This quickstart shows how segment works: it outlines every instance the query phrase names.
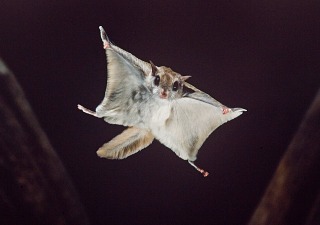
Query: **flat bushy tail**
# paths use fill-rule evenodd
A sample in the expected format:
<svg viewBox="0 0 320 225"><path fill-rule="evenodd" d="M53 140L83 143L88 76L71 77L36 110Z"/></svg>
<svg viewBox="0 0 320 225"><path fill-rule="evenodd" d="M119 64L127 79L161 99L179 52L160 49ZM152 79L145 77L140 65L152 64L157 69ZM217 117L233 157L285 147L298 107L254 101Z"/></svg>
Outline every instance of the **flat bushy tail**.
<svg viewBox="0 0 320 225"><path fill-rule="evenodd" d="M147 130L141 129L134 127L129 127L120 134L104 145L98 149L97 153L99 157L111 159L123 159L143 149L152 143L154 138L152 134Z"/></svg>

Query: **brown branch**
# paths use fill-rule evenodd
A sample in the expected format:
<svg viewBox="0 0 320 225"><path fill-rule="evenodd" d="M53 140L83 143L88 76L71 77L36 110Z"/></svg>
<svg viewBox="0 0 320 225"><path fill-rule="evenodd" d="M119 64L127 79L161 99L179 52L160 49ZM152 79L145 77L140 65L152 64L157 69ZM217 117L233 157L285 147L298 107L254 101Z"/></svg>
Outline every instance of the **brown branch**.
<svg viewBox="0 0 320 225"><path fill-rule="evenodd" d="M315 224L320 224L320 216L316 214L319 213L320 195L320 89L315 98L286 152L279 164L273 177L261 201L250 220L249 225L268 225Z"/></svg>
<svg viewBox="0 0 320 225"><path fill-rule="evenodd" d="M320 191L318 191L318 194L313 206L308 216L307 221L305 224L306 225L319 225L320 223Z"/></svg>
<svg viewBox="0 0 320 225"><path fill-rule="evenodd" d="M89 224L86 214L79 200L76 192L59 158L52 147L46 135L41 128L21 88L12 72L6 66L0 58L0 164L0 224L74 224L81 225Z"/></svg>

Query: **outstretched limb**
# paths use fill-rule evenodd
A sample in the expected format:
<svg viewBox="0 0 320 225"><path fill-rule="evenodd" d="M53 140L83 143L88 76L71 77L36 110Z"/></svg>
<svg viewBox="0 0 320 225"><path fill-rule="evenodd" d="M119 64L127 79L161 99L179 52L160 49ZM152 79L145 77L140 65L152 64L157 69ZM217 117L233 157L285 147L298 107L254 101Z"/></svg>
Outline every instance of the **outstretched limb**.
<svg viewBox="0 0 320 225"><path fill-rule="evenodd" d="M111 43L103 27L101 26L99 26L100 32L100 36L103 43L103 47L105 50L109 50L111 49L122 56L123 57L130 62L132 62L136 66L141 68L144 72L144 74L149 74L151 71L151 66L150 64L139 59L130 53L126 51Z"/></svg>
<svg viewBox="0 0 320 225"><path fill-rule="evenodd" d="M100 35L103 42L103 48L105 49L110 48L110 42L108 37L103 27L101 26L99 26L100 31Z"/></svg>
<svg viewBox="0 0 320 225"><path fill-rule="evenodd" d="M83 112L96 117L101 118L96 114L97 113L86 108L79 104L77 106L79 110L83 111Z"/></svg>
<svg viewBox="0 0 320 225"><path fill-rule="evenodd" d="M208 172L196 166L193 162L188 160L188 163L191 165L205 177L206 177L210 174Z"/></svg>
<svg viewBox="0 0 320 225"><path fill-rule="evenodd" d="M225 106L222 106L222 110L223 114L226 114L230 112L231 110L231 109Z"/></svg>

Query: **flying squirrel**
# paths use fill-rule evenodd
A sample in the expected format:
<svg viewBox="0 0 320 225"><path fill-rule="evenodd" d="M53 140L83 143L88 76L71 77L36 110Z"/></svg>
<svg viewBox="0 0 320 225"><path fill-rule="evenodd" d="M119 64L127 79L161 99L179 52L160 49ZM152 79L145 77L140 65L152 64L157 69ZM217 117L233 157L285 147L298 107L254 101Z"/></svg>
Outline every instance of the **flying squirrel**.
<svg viewBox="0 0 320 225"><path fill-rule="evenodd" d="M123 159L147 147L156 139L169 148L180 158L187 161L205 177L210 174L194 164L198 152L203 143L214 130L224 123L237 117L247 110L240 108L230 108L222 104L207 94L206 94L185 81L191 76L184 76L165 66L156 66L150 61L149 63L141 60L130 53L118 47L110 42L103 27L99 26L100 33L104 48L106 52L108 76L106 89L104 98L94 112L80 105L77 107L84 112L99 118L103 118L107 123L126 126L128 128L98 149L97 153L99 157L111 159Z"/></svg>

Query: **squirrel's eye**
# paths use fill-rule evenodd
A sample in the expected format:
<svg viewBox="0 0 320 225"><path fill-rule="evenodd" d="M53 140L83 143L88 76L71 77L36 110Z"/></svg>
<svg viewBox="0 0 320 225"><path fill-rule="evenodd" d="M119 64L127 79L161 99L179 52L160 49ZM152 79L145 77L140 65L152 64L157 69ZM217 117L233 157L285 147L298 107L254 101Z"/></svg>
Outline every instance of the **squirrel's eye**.
<svg viewBox="0 0 320 225"><path fill-rule="evenodd" d="M179 87L179 85L178 81L175 81L173 85L173 91L177 91Z"/></svg>
<svg viewBox="0 0 320 225"><path fill-rule="evenodd" d="M160 82L160 78L157 74L157 76L155 76L154 83L157 87L158 86Z"/></svg>

